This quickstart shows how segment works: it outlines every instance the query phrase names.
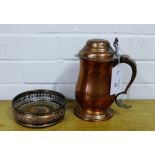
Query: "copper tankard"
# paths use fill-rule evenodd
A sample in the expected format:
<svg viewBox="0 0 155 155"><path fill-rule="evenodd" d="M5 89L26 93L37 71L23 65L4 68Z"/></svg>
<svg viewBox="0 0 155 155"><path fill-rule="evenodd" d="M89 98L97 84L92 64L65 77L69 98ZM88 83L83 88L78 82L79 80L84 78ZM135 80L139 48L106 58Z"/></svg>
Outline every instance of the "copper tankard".
<svg viewBox="0 0 155 155"><path fill-rule="evenodd" d="M118 41L118 39L115 39L115 44L114 42L115 49L114 51L107 40L99 39L91 39L93 40L88 40L85 46L84 47L77 55L80 59L80 67L79 76L76 85L75 95L77 102L77 104L74 109L74 114L78 117L84 120L91 121L95 121L106 120L112 117L113 115L113 111L110 107L114 100L119 106L122 106L126 108L128 108L128 106L122 103L117 99L118 95L127 93L127 91L133 82L136 76L137 70L135 61L132 59L127 55L119 55L117 51L118 45L117 47ZM110 95L111 78L112 74L112 68L118 64L119 63L125 63L129 65L131 67L132 71L132 75L130 80L125 90L122 92L118 94Z"/></svg>

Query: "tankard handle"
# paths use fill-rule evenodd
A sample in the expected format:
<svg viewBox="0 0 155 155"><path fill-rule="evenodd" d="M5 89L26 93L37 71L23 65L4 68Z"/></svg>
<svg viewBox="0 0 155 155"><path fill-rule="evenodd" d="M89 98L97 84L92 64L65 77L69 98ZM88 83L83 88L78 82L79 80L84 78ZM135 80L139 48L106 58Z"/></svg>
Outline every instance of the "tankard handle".
<svg viewBox="0 0 155 155"><path fill-rule="evenodd" d="M125 109L132 107L130 106L129 106L123 103L122 100L118 99L117 99L119 95L123 94L127 94L127 92L129 88L132 84L135 79L137 72L137 68L135 60L130 57L131 56L126 55L122 54L124 55L120 55L120 63L124 63L128 64L131 68L132 70L132 74L131 78L124 91L123 91L119 93L115 96L115 101L118 106L123 108L127 108Z"/></svg>

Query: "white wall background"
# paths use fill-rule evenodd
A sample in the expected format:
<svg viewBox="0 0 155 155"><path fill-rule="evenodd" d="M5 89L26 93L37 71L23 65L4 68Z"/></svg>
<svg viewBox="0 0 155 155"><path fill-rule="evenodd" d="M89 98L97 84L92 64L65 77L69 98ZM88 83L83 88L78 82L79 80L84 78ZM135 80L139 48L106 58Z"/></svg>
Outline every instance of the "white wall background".
<svg viewBox="0 0 155 155"><path fill-rule="evenodd" d="M119 37L119 45L122 53L128 54L136 60L138 69L138 73L135 81L128 93L127 98L132 99L155 99L155 25L0 25L0 99L11 99L16 95L22 91L40 88L44 88L56 90L64 94L67 98L74 99L74 91L79 69L79 61L74 56L84 45L88 39L99 38L108 39L112 44L115 37ZM124 86L129 78L131 73L129 67L125 66Z"/></svg>

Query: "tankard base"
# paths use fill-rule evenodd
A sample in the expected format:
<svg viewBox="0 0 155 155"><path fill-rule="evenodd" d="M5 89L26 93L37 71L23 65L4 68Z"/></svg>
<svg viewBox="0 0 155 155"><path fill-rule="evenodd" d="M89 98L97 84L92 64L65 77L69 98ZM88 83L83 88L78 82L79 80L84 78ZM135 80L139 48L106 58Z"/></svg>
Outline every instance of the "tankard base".
<svg viewBox="0 0 155 155"><path fill-rule="evenodd" d="M101 113L87 113L82 110L79 105L76 105L74 109L74 114L79 118L86 121L93 121L91 122L95 121L93 122L97 121L101 121L110 119L113 115L113 110L110 108L107 109Z"/></svg>

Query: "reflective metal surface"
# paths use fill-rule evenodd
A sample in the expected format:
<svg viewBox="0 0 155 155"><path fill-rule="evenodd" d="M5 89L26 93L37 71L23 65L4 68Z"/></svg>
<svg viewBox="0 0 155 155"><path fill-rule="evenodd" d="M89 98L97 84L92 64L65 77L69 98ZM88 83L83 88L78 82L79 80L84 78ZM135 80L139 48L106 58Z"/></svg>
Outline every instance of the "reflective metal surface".
<svg viewBox="0 0 155 155"><path fill-rule="evenodd" d="M57 92L48 90L34 90L32 91L28 91L20 94L15 97L12 101L13 112L15 117L15 119L18 123L23 125L27 127L44 127L56 124L62 120L65 114L66 108L66 102L65 97L61 94Z"/></svg>
<svg viewBox="0 0 155 155"><path fill-rule="evenodd" d="M82 48L77 56L80 58L94 61L98 61L99 63L99 61L103 62L112 61L116 58L114 54L113 50L110 45L110 44L107 40L99 39L91 39L93 40L88 40L86 44L83 49Z"/></svg>
<svg viewBox="0 0 155 155"><path fill-rule="evenodd" d="M126 63L131 67L132 71L132 76L130 81L126 89L121 93L126 93L129 87L130 87L134 80L136 76L137 70L135 61L128 56L124 55L118 55L114 54L116 53L111 47L109 42L105 40L99 39L92 39L94 40L89 40L84 47L79 53L78 56L80 59L80 67L79 76L76 84L75 97L76 95L77 104L74 110L75 115L84 120L91 121L95 121L106 120L112 117L113 113L112 109L110 107L114 100L115 100L118 105L119 103L120 102L116 99L119 94L117 95L110 95L111 76L112 72L112 68L119 63ZM117 59L120 58L119 60Z"/></svg>

